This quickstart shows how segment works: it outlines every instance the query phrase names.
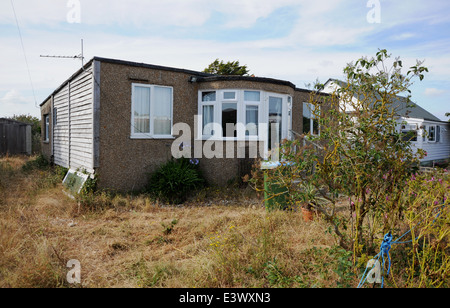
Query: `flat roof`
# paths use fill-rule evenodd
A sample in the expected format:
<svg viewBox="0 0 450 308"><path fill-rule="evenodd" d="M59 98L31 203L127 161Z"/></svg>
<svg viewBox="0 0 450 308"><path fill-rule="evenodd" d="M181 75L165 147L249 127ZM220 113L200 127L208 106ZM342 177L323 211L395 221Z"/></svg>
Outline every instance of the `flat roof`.
<svg viewBox="0 0 450 308"><path fill-rule="evenodd" d="M93 61L136 67L148 68L150 69L168 71L183 73L199 77L198 82L221 81L248 81L270 83L284 85L291 87L296 91L309 93L316 92L316 91L298 88L291 82L272 78L234 75L219 75L211 74L192 70L170 67L136 62L100 57L93 57L92 59L65 81L44 100L39 106L42 106L54 95L58 92L71 81L74 79L85 70L92 65ZM325 93L321 93L324 95L329 95Z"/></svg>

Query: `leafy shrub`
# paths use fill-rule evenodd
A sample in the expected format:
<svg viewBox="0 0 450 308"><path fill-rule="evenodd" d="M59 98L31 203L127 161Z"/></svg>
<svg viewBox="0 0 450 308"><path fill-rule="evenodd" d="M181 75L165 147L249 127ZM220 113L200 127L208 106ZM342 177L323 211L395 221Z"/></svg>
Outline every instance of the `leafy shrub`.
<svg viewBox="0 0 450 308"><path fill-rule="evenodd" d="M61 166L55 165L54 168L54 173L59 177L61 181L63 181L65 177L69 170L70 169Z"/></svg>
<svg viewBox="0 0 450 308"><path fill-rule="evenodd" d="M34 159L27 162L22 166L22 170L25 172L30 172L34 170L46 170L50 167L50 163L49 162L43 155L40 155Z"/></svg>
<svg viewBox="0 0 450 308"><path fill-rule="evenodd" d="M173 159L160 167L156 172L149 174L149 182L147 188L148 192L149 192L162 200L173 204L177 203L181 203L185 201L189 192L203 187L206 183L199 168L197 160L191 160L184 158L179 159Z"/></svg>

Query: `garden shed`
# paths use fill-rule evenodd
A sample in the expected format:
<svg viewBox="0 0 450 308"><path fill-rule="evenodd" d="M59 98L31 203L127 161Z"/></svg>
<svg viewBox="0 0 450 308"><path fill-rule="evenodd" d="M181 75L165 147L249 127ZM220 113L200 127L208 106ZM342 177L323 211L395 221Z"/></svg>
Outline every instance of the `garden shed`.
<svg viewBox="0 0 450 308"><path fill-rule="evenodd" d="M7 155L31 155L32 149L32 132L31 125L13 120L4 118L0 118L0 156Z"/></svg>

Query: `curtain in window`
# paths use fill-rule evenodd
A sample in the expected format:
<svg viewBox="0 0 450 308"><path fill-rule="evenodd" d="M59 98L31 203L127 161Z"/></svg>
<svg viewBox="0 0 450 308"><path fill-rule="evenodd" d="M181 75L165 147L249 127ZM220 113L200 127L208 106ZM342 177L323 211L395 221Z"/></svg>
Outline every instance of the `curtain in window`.
<svg viewBox="0 0 450 308"><path fill-rule="evenodd" d="M309 134L311 131L311 115L310 104L306 103L303 103L303 134Z"/></svg>
<svg viewBox="0 0 450 308"><path fill-rule="evenodd" d="M258 120L259 110L258 106L247 106L246 109L246 136L257 136L258 134Z"/></svg>
<svg viewBox="0 0 450 308"><path fill-rule="evenodd" d="M154 87L154 98L153 107L154 111L153 114L154 130L153 135L171 135L172 119L171 120L172 114L171 106L172 94L172 89L163 87Z"/></svg>
<svg viewBox="0 0 450 308"><path fill-rule="evenodd" d="M150 88L144 87L135 87L134 90L133 104L134 104L133 108L134 112L134 133L150 133Z"/></svg>
<svg viewBox="0 0 450 308"><path fill-rule="evenodd" d="M214 134L214 110L214 106L210 105L206 105L208 106L203 106L203 110L202 114L203 118L202 120L203 126L203 135L210 136Z"/></svg>

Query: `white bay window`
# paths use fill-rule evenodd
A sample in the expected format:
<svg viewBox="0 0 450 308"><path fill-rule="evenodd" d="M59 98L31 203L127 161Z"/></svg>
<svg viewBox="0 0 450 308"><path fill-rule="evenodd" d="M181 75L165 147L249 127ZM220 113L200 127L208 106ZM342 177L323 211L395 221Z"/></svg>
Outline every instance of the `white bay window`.
<svg viewBox="0 0 450 308"><path fill-rule="evenodd" d="M204 90L199 92L199 130L198 139L206 140L241 141L247 140L252 141L265 141L268 145L272 141L270 137L272 132L269 124L278 124L278 131L274 133L279 141L289 137L290 126L292 122L290 112L292 98L286 94L280 94L263 91L228 89L221 90Z"/></svg>

